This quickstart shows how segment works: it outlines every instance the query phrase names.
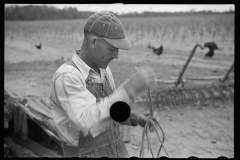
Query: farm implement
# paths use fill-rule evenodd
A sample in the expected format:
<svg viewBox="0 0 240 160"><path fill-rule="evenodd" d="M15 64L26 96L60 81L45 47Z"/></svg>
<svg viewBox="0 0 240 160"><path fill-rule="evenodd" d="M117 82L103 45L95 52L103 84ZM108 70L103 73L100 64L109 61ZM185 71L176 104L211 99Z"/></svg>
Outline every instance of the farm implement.
<svg viewBox="0 0 240 160"><path fill-rule="evenodd" d="M148 90L147 96L142 98L143 102L145 101L149 109L150 115L148 121L145 126L142 133L142 141L140 153L139 157L143 158L143 152L145 136L148 144L148 148L151 152L152 158L159 158L162 147L169 158L170 158L164 146L164 142L165 138L164 132L159 123L155 121L157 127L161 129L162 135L162 140L160 137L157 129L154 124L153 115L153 104L155 104L155 107L159 109L164 109L164 107L169 107L172 109L178 107L182 108L187 105L199 105L204 106L216 100L220 100L224 102L232 101L234 104L234 80L230 78L230 74L234 68L234 62L223 77L216 76L208 77L201 77L197 78L195 77L183 78L184 73L195 52L197 47L203 48L200 44L196 44L193 49L178 77L173 77L169 80L158 80L159 83L173 84L175 87L161 88L157 88L152 91ZM150 123L153 126L160 144L156 157L154 157L153 151L150 145L149 136L149 127ZM184 86L185 83L190 80L214 80L217 79L218 81L214 83L210 84L199 85L189 86ZM181 83L181 87L177 86Z"/></svg>
<svg viewBox="0 0 240 160"><path fill-rule="evenodd" d="M199 103L202 105L207 104L209 100L212 101L221 99L224 103L230 99L233 103L234 99L234 79L229 76L232 71L233 71L234 67L234 61L233 63L223 77L218 76L202 77L189 77L183 78L184 73L195 52L197 47L204 48L198 44L194 46L194 47L181 72L180 73L178 78L174 77L171 77L171 81L172 79L175 86L176 87L166 88L165 89L159 88L155 89L152 94L152 97L156 106L156 107L160 108L160 105L164 107L164 106L168 106L173 108L177 106L183 107L184 105L191 104L195 104ZM199 80L204 81L213 80L216 79L217 81L213 83L209 84L189 86L185 86L186 81L195 80ZM181 87L178 87L179 84L181 84ZM178 79L175 82L174 81L174 79Z"/></svg>
<svg viewBox="0 0 240 160"><path fill-rule="evenodd" d="M228 70L224 76L219 76L197 77L183 77L188 65L190 62L195 52L197 47L203 49L202 45L196 44L191 52L191 53L183 67L178 77L172 77L168 80L162 80L158 79L156 82L166 84L175 85L171 87L166 87L164 88L160 86L151 91L153 102L157 108L166 107L174 108L178 106L182 107L188 104L195 104L199 103L202 105L206 104L210 101L218 100L222 100L224 102L230 100L234 101L234 73L232 77L230 74L234 68L234 63L230 66ZM216 81L210 84L196 85L186 85L188 81L211 81L214 80ZM135 103L141 102L145 102L147 98L145 97L140 97L142 98Z"/></svg>

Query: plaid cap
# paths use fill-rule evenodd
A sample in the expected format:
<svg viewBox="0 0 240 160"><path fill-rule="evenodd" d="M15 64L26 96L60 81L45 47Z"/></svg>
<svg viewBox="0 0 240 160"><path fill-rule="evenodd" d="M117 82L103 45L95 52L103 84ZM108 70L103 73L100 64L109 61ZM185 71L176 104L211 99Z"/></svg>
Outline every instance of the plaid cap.
<svg viewBox="0 0 240 160"><path fill-rule="evenodd" d="M127 50L131 49L132 46L128 39L125 36L125 34L123 26L119 19L113 14L109 12L103 11L99 12L98 12L90 16L85 23L84 28L86 30L93 34L103 38L104 39L109 43L115 47L119 49Z"/></svg>

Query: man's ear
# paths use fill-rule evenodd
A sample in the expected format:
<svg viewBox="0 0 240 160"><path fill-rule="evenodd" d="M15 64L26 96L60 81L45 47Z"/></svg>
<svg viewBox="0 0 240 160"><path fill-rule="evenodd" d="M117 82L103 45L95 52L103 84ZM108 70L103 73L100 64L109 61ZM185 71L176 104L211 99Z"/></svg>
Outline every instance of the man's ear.
<svg viewBox="0 0 240 160"><path fill-rule="evenodd" d="M97 45L98 41L97 37L92 37L90 41L90 44L92 48L95 48Z"/></svg>

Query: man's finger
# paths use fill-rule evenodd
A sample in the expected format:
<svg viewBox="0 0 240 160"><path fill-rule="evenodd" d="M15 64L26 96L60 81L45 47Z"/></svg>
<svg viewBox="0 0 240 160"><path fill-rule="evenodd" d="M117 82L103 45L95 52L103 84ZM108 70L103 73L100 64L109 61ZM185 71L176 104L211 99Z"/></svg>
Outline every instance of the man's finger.
<svg viewBox="0 0 240 160"><path fill-rule="evenodd" d="M143 114L145 116L149 116L150 114L151 113L147 112Z"/></svg>
<svg viewBox="0 0 240 160"><path fill-rule="evenodd" d="M153 116L157 117L159 115L155 112L153 112Z"/></svg>
<svg viewBox="0 0 240 160"><path fill-rule="evenodd" d="M161 120L157 117L154 117L155 122L156 121L157 121Z"/></svg>

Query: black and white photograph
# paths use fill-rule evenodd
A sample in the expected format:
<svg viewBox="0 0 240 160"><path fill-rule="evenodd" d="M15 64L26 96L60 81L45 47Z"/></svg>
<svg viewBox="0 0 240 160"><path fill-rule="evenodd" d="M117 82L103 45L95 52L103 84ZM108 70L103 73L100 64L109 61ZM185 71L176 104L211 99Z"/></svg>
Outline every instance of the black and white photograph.
<svg viewBox="0 0 240 160"><path fill-rule="evenodd" d="M22 157L51 157L63 158L67 157L88 158L158 158L162 157L173 158L233 158L237 155L234 151L234 82L235 47L235 4L127 4L123 3L101 4L20 4L5 3L4 8L4 158Z"/></svg>

